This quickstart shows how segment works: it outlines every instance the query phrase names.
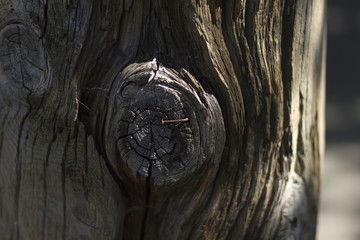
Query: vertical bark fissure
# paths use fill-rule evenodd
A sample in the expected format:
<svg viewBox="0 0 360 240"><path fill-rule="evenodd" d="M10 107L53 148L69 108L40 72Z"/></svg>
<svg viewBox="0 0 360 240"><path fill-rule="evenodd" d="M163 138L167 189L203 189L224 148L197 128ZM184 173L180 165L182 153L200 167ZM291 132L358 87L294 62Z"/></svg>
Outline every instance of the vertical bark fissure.
<svg viewBox="0 0 360 240"><path fill-rule="evenodd" d="M62 224L63 222L62 233L62 239L65 240L66 240L67 226L67 206L66 201L67 203L66 194L66 155L65 150L61 161L61 188L63 199L63 204L62 208L63 214L63 219ZM67 149L69 145L69 135L64 145L64 149Z"/></svg>
<svg viewBox="0 0 360 240"><path fill-rule="evenodd" d="M293 47L294 31L293 26L295 22L295 10L291 8L294 1L285 1L283 5L282 25L281 36L281 65L283 88L283 126L284 132L281 145L282 149L280 168L284 171L282 174L287 175L287 170L284 161L284 157L288 157L290 148L289 143L291 138L289 126L290 128L290 116L289 112L290 108L290 102L292 82L293 69L292 64L293 59L292 56Z"/></svg>
<svg viewBox="0 0 360 240"><path fill-rule="evenodd" d="M23 140L23 134L25 122L29 115L30 115L31 109L31 105L28 105L28 107L26 111L19 124L19 131L17 137L17 142L16 163L16 182L15 199L16 205L15 203L15 208L17 227L16 238L20 240L20 228L19 219L20 214L19 210L20 202L20 192L21 188L22 172L22 151L21 147L24 147L22 140ZM16 114L16 116L20 113L21 105L20 105Z"/></svg>
<svg viewBox="0 0 360 240"><path fill-rule="evenodd" d="M43 12L44 20L44 25L42 33L40 37L40 39L43 39L46 33L48 21L48 0L46 0ZM40 4L39 5L40 7Z"/></svg>
<svg viewBox="0 0 360 240"><path fill-rule="evenodd" d="M5 124L7 121L7 119L10 113L10 111L6 111L5 115L2 119L0 129L0 156L3 150L4 134ZM4 109L1 109L0 112L2 114ZM2 159L0 159L0 164L2 163Z"/></svg>
<svg viewBox="0 0 360 240"><path fill-rule="evenodd" d="M42 238L43 240L47 239L46 234L46 233L47 227L46 229L47 223L47 212L48 192L48 186L47 182L48 170L49 163L51 150L53 143L55 142L56 136L55 132L54 132L52 137L47 148L46 156L43 167L43 182L44 196L43 203L42 230Z"/></svg>
<svg viewBox="0 0 360 240"><path fill-rule="evenodd" d="M141 240L146 240L147 238L146 230L149 212L150 210L151 192L151 188L152 188L151 184L152 172L153 165L153 161L149 160L148 160L150 163L147 174L148 174L145 181L146 186L145 189L145 202L144 209L145 207L144 215L142 220L141 233Z"/></svg>

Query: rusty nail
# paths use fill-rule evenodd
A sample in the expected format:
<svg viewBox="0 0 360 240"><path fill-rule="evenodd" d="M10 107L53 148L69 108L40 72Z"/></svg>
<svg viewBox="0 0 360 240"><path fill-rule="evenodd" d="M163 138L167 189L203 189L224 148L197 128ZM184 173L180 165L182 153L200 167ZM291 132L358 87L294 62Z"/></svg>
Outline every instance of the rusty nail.
<svg viewBox="0 0 360 240"><path fill-rule="evenodd" d="M181 122L185 122L189 121L189 118L185 118L181 119L169 120L166 120L162 119L162 125L164 125L166 123L174 123Z"/></svg>

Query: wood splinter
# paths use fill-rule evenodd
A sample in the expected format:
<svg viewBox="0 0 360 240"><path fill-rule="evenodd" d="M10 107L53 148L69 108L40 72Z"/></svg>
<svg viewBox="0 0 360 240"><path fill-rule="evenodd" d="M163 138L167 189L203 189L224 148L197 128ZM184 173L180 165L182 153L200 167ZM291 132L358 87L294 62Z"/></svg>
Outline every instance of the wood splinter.
<svg viewBox="0 0 360 240"><path fill-rule="evenodd" d="M162 119L162 125L164 125L166 123L174 123L181 122L185 122L189 121L189 118L185 118L181 119L169 120L166 120Z"/></svg>

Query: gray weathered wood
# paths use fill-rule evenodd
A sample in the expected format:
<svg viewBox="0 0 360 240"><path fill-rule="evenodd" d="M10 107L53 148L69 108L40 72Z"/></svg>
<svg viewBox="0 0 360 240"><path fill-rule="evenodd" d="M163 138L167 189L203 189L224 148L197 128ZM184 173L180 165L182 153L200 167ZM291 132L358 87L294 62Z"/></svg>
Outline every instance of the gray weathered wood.
<svg viewBox="0 0 360 240"><path fill-rule="evenodd" d="M0 239L314 239L318 206L320 167L324 145L325 25L325 0L231 0L227 1L209 0L144 1L138 0L50 1L0 0Z"/></svg>

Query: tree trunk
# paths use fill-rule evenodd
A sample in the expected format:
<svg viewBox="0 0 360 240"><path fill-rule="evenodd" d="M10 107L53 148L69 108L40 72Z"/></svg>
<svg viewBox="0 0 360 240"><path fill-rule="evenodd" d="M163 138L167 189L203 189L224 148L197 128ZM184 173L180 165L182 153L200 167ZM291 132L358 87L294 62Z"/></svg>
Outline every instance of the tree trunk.
<svg viewBox="0 0 360 240"><path fill-rule="evenodd" d="M320 163L323 155L324 137L325 32L324 23L325 0L236 0L223 1L213 0L143 1L137 0L49 1L1 0L0 8L0 239L258 239L314 239L318 206Z"/></svg>

